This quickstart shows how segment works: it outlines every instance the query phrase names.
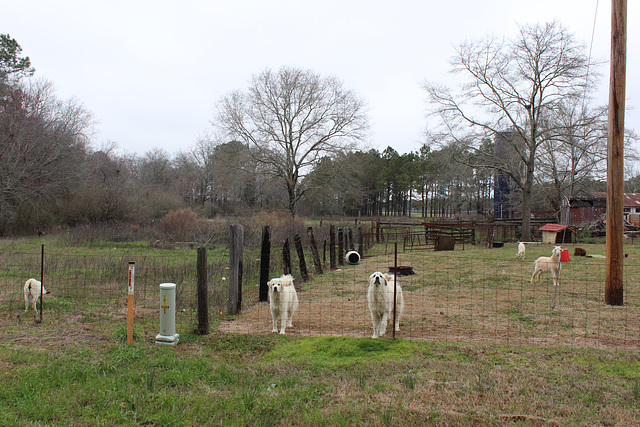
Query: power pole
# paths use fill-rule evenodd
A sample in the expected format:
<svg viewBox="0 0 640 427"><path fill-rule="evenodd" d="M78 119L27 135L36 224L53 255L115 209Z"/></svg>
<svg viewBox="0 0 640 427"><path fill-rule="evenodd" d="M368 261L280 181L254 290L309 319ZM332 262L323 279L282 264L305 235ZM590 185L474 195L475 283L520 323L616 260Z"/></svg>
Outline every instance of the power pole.
<svg viewBox="0 0 640 427"><path fill-rule="evenodd" d="M626 26L627 4L626 0L612 0L611 52L609 105L608 118L607 175L606 267L605 304L619 306L623 305L623 257L624 230L623 226L624 208L624 189L623 156L625 104L626 50Z"/></svg>

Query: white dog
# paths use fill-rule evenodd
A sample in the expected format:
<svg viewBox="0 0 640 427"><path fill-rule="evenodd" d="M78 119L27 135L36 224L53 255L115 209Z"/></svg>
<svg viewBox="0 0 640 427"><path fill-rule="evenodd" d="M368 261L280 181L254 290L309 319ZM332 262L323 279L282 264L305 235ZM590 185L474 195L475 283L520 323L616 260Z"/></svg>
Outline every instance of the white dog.
<svg viewBox="0 0 640 427"><path fill-rule="evenodd" d="M526 247L525 243L521 242L519 242L518 245L518 251L516 255L518 258L525 259Z"/></svg>
<svg viewBox="0 0 640 427"><path fill-rule="evenodd" d="M292 319L293 315L297 309L299 304L297 293L294 286L294 278L290 275L285 275L279 278L275 278L268 281L269 291L268 291L273 325L272 332L278 332L278 319L280 319L280 329L279 333L284 335L286 327L292 327Z"/></svg>
<svg viewBox="0 0 640 427"><path fill-rule="evenodd" d="M372 338L378 338L385 334L389 317L393 315L394 291L394 284L396 289L396 309L395 330L399 331L400 318L404 307L404 301L401 286L395 283L393 275L387 273L375 272L369 276L369 284L367 298L373 325L373 333Z"/></svg>
<svg viewBox="0 0 640 427"><path fill-rule="evenodd" d="M36 304L41 295L41 282L33 278L29 278L25 283L24 288L25 312L27 312L30 300L32 300L33 304L34 311L38 312ZM42 286L42 294L45 295L51 293Z"/></svg>
<svg viewBox="0 0 640 427"><path fill-rule="evenodd" d="M558 280L559 274L561 267L561 256L562 248L556 245L552 251L552 257L540 257L535 261L535 265L533 274L531 279L531 283L535 283L533 282L537 275L537 282L540 282L540 277L542 272L552 272L554 286L558 286Z"/></svg>

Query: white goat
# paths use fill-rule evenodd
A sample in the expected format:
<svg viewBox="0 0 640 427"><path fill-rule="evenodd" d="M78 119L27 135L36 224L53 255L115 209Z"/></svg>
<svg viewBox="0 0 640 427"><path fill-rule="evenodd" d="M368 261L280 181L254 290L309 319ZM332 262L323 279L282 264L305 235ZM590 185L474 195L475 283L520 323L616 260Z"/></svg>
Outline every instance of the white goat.
<svg viewBox="0 0 640 427"><path fill-rule="evenodd" d="M519 242L518 245L518 251L516 255L519 258L524 259L525 257L526 250L526 246L524 242Z"/></svg>
<svg viewBox="0 0 640 427"><path fill-rule="evenodd" d="M561 267L561 256L562 248L559 246L555 246L552 251L552 257L540 257L535 261L535 265L533 274L531 279L531 283L535 283L533 282L537 275L537 282L540 282L540 276L542 272L551 272L553 277L554 286L558 286L558 280L559 274Z"/></svg>

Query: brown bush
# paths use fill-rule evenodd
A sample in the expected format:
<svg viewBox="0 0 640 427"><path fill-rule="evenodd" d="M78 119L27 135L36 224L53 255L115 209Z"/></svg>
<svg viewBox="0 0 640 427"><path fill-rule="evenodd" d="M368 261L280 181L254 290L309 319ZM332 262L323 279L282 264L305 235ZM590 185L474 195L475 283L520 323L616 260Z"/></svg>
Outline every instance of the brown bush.
<svg viewBox="0 0 640 427"><path fill-rule="evenodd" d="M160 221L160 230L164 235L165 238L175 241L185 241L189 239L197 227L197 216L195 212L189 208L184 208L182 209L169 211Z"/></svg>

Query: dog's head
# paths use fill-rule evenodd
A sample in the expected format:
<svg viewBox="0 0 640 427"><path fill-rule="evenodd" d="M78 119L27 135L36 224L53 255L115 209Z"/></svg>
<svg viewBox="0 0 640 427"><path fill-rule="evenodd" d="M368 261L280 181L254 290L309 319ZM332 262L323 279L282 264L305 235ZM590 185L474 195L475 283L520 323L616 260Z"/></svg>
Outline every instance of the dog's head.
<svg viewBox="0 0 640 427"><path fill-rule="evenodd" d="M267 282L270 291L275 292L280 292L283 290L283 286L288 286L293 285L293 277L290 275L284 275L283 277L271 279L271 280Z"/></svg>
<svg viewBox="0 0 640 427"><path fill-rule="evenodd" d="M272 279L268 281L269 290L272 292L280 292L282 284L281 284L279 279Z"/></svg>
<svg viewBox="0 0 640 427"><path fill-rule="evenodd" d="M372 273L369 278L369 284L375 286L387 286L388 279L388 275L384 273L376 271L376 272Z"/></svg>

